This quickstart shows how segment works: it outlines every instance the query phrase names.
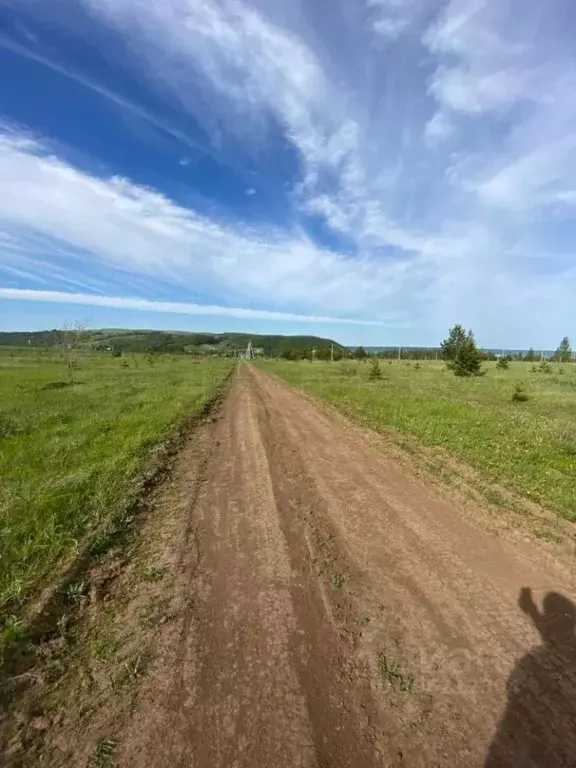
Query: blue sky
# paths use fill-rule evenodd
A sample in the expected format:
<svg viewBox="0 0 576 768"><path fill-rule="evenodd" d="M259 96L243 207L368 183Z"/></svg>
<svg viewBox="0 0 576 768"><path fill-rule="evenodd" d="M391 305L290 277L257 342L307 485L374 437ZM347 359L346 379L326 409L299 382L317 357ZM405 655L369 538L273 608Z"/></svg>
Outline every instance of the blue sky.
<svg viewBox="0 0 576 768"><path fill-rule="evenodd" d="M576 61L573 54L576 7L568 0L282 0L6 0L0 10L0 324L3 329L34 329L87 320L95 327L133 327L321 334L349 344L437 344L455 322L471 326L484 347L555 347L564 334L576 334Z"/></svg>

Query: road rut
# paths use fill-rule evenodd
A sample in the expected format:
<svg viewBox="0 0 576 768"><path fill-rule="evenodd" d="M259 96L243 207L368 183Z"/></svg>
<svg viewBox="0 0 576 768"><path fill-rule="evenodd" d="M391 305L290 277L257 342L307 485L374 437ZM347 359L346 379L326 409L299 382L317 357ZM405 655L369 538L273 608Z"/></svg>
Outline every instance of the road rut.
<svg viewBox="0 0 576 768"><path fill-rule="evenodd" d="M118 764L129 766L312 768L355 766L576 766L576 656L574 642L576 579L570 564L528 539L495 537L339 415L265 373L242 362L212 433L209 460L201 477L183 451L167 503L182 507L185 524L171 532L179 615L160 632L154 664L141 688L138 706L119 739Z"/></svg>

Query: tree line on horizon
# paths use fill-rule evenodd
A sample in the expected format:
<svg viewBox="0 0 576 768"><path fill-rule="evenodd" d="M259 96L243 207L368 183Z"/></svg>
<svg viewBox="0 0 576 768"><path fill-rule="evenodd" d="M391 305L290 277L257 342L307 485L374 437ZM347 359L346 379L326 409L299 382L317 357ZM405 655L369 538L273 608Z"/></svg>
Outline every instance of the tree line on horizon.
<svg viewBox="0 0 576 768"><path fill-rule="evenodd" d="M0 346L28 346L48 348L86 347L120 356L124 353L146 352L150 354L183 353L201 356L239 356L250 339L263 357L276 357L287 360L338 361L345 359L366 360L398 360L407 361L442 360L458 375L480 375L483 361L498 361L502 368L506 362L521 361L535 363L541 360L570 363L574 356L568 335L564 337L551 357L531 348L525 352L520 351L496 353L491 350L483 350L477 346L473 332L458 324L450 328L448 336L438 347L389 347L373 351L360 346L350 349L328 339L311 336L288 336L230 333L217 334L180 332L126 330L91 330L83 326L73 329L74 333L69 328L38 332L0 332Z"/></svg>
<svg viewBox="0 0 576 768"><path fill-rule="evenodd" d="M450 329L448 336L438 348L411 348L393 347L370 352L362 346L349 350L342 347L335 348L287 349L280 355L283 359L295 361L302 360L317 361L352 359L362 361L371 360L375 362L382 359L415 360L443 360L456 376L482 376L482 363L486 361L498 361L499 368L507 368L509 362L514 360L534 363L543 357L543 352L538 353L532 347L526 352L517 352L499 355L490 350L483 350L478 347L472 330L466 331L463 325L457 324ZM573 353L569 337L565 335L552 357L557 363L567 363L573 361Z"/></svg>

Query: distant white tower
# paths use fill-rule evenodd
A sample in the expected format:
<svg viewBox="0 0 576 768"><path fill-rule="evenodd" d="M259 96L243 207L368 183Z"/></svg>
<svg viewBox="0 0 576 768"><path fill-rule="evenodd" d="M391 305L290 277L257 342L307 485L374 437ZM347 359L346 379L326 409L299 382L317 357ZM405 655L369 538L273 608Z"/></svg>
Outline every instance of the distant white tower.
<svg viewBox="0 0 576 768"><path fill-rule="evenodd" d="M253 359L254 355L251 341L249 341L247 347L246 351L245 356L247 360Z"/></svg>

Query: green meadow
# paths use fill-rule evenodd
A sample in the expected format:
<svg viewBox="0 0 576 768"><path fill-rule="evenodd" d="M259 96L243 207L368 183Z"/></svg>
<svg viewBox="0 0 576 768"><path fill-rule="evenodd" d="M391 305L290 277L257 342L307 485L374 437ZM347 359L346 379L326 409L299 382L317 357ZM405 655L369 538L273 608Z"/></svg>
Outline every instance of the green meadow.
<svg viewBox="0 0 576 768"><path fill-rule="evenodd" d="M0 349L0 619L18 615L22 607L90 545L105 541L107 527L134 499L138 482L151 463L155 447L169 436L174 425L199 413L231 370L232 361L223 359L196 360L186 355L115 355L80 351L71 370L57 351Z"/></svg>

